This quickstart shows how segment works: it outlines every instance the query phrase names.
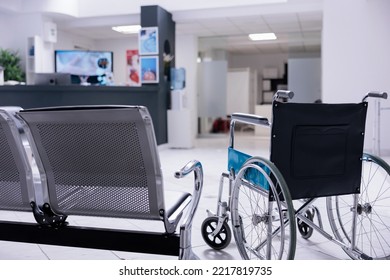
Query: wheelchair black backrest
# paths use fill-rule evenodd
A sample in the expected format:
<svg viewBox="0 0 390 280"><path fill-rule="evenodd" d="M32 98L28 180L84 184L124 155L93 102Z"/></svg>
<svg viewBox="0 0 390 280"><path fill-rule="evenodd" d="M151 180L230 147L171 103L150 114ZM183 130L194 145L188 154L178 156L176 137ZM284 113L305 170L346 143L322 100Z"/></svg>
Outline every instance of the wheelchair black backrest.
<svg viewBox="0 0 390 280"><path fill-rule="evenodd" d="M271 161L276 165L283 175L286 181L293 199L318 197L358 193L360 189L363 149L367 103L351 104L306 104L273 102L273 112L271 150Z"/></svg>

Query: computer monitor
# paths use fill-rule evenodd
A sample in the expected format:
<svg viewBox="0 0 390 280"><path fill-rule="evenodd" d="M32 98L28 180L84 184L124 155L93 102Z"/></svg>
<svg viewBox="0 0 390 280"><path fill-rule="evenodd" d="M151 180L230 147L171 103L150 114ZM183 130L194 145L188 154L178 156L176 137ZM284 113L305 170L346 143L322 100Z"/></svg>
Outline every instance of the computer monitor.
<svg viewBox="0 0 390 280"><path fill-rule="evenodd" d="M72 75L72 83L77 84L81 84L86 83L91 84L104 85L108 84L108 77L112 76L113 72L113 52L109 51L76 50L55 50L55 73L68 73Z"/></svg>
<svg viewBox="0 0 390 280"><path fill-rule="evenodd" d="M36 85L70 85L71 83L71 75L67 73L35 73L34 75L34 79L33 84Z"/></svg>

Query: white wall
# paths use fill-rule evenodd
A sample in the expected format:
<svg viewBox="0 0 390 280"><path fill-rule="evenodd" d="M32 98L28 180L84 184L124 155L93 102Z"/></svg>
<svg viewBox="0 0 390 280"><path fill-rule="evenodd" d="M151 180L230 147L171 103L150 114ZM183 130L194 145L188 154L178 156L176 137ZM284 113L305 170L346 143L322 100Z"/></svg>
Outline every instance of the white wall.
<svg viewBox="0 0 390 280"><path fill-rule="evenodd" d="M95 41L91 39L81 36L73 34L70 33L59 29L58 31L57 29L57 43L54 44L55 49L58 50L65 50L78 48L83 49L94 49L95 45Z"/></svg>
<svg viewBox="0 0 390 280"><path fill-rule="evenodd" d="M38 14L18 15L9 15L1 14L0 17L2 23L0 27L1 32L0 41L0 45L4 45L4 47L19 51L24 56L26 51L27 43L27 38L31 36L38 35L42 34L43 30L43 20L42 16Z"/></svg>
<svg viewBox="0 0 390 280"><path fill-rule="evenodd" d="M197 110L197 93L198 89L197 84L197 68L198 46L198 37L191 35L183 35L175 37L175 52L176 56L175 61L175 67L179 68L183 67L186 71L186 85L185 89L188 107L191 111L191 116L192 122L191 126L192 134L194 138L197 134L197 123L198 119Z"/></svg>
<svg viewBox="0 0 390 280"><path fill-rule="evenodd" d="M15 0L11 1L7 0L0 0L0 9L5 9L3 10L11 12L16 11L21 9L21 6L22 0Z"/></svg>
<svg viewBox="0 0 390 280"><path fill-rule="evenodd" d="M371 90L378 90L390 92L390 81L389 76L390 54L389 48L390 42L390 19L389 15L390 7L390 1L384 0L346 0L340 1L324 0L322 51L322 64L323 98L325 102L359 102L365 93ZM366 149L371 149L372 145L373 109L374 102L370 99L369 116L367 121L365 145ZM390 150L390 125L382 128L381 142L385 150ZM390 100L383 102L383 106L390 107Z"/></svg>
<svg viewBox="0 0 390 280"><path fill-rule="evenodd" d="M19 8L25 12L32 13L32 12L47 13L47 14L52 13L61 14L69 16L73 16L77 17L79 15L79 11L80 1L78 0L54 0L56 1L50 0L24 0ZM100 5L95 5L98 6Z"/></svg>
<svg viewBox="0 0 390 280"><path fill-rule="evenodd" d="M21 66L24 70L25 68L27 49L27 38L31 37L36 35L41 36L43 35L43 26L44 22L51 20L39 14L33 14L14 15L13 14L5 15L1 15L1 19L4 24L0 29L1 33L0 40L0 46L16 51L20 54L21 58ZM44 44L42 50L47 58L42 65L45 72L46 71L51 71L53 62L52 45Z"/></svg>
<svg viewBox="0 0 390 280"><path fill-rule="evenodd" d="M0 13L0 35L1 33L0 40L0 48L7 49L10 44L11 38L8 34L8 30L6 22L6 19L9 17L4 14Z"/></svg>
<svg viewBox="0 0 390 280"><path fill-rule="evenodd" d="M44 29L44 22L53 21L49 18L37 13L33 14L11 15L0 14L0 47L18 51L21 57L21 64L22 68L25 68L27 49L27 38L35 36L39 36L43 39ZM54 71L54 44L50 43L43 43L41 50L42 55L44 58L41 63L43 72L50 72Z"/></svg>
<svg viewBox="0 0 390 280"><path fill-rule="evenodd" d="M126 75L127 67L126 50L138 49L138 41L137 36L133 36L126 39L120 39L100 40L96 40L94 48L96 50L106 50L114 52L114 81L116 85L125 85L127 79Z"/></svg>
<svg viewBox="0 0 390 280"><path fill-rule="evenodd" d="M293 101L294 102L312 103L317 100L322 98L321 95L321 58L292 58L288 60L288 89L294 92L295 94Z"/></svg>

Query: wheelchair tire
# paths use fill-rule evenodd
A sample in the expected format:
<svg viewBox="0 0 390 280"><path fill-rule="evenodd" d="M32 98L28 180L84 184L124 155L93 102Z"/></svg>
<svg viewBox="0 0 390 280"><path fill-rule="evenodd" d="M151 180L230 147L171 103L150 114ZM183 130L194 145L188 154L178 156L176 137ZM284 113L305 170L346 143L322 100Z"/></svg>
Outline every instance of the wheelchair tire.
<svg viewBox="0 0 390 280"><path fill-rule="evenodd" d="M202 236L207 245L216 250L221 250L225 248L230 244L232 235L231 230L227 222L225 220L222 225L221 229L215 237L211 236L211 234L217 227L218 221L218 217L209 217L204 220L202 224L201 229Z"/></svg>
<svg viewBox="0 0 390 280"><path fill-rule="evenodd" d="M300 233L302 238L304 239L308 239L312 236L314 229L304 222L297 218L297 225L299 233ZM311 221L313 221L314 217L314 211L310 209L309 209L305 211L304 216Z"/></svg>
<svg viewBox="0 0 390 280"><path fill-rule="evenodd" d="M375 155L364 154L362 160L362 175L360 193L340 196L327 197L327 210L330 224L335 237L340 241L352 247L351 243L353 239L353 234L355 237L355 248L347 249L343 248L346 253L353 259L367 259L390 260L390 166L384 161Z"/></svg>
<svg viewBox="0 0 390 280"><path fill-rule="evenodd" d="M268 160L258 157L252 157L247 160L239 171L234 181L231 196L231 214L234 237L242 259L293 259L295 254L296 244L296 231L295 212L287 185L282 175L273 163Z"/></svg>

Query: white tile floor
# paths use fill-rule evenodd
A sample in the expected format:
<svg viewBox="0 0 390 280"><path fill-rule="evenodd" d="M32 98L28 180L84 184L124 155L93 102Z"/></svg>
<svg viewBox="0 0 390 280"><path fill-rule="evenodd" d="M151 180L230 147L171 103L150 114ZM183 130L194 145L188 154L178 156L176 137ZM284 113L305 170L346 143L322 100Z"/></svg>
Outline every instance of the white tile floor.
<svg viewBox="0 0 390 280"><path fill-rule="evenodd" d="M165 189L182 189L192 193L193 181L193 175L179 180L174 178L173 173L193 158L201 161L204 169L204 187L198 210L194 219L192 234L192 241L194 252L203 260L224 260L241 259L233 240L229 247L221 251L214 250L207 246L201 236L200 228L203 221L207 216L206 209L216 211L217 196L220 174L227 169L227 153L228 139L227 135L215 135L210 138L201 138L196 140L195 149L170 149L165 146L159 147L160 157L165 183ZM19 259L28 260L32 259L41 260L49 259L64 260L72 260L87 259L91 260L102 259L106 260L125 259L138 259L142 260L159 259L176 259L176 257L170 257L155 255L130 253L104 250L99 250L75 248L33 244L28 244L0 241L0 259L7 259L12 260ZM318 233L314 232L313 236L307 241L298 236L296 255L296 259L306 260L313 259L331 260L336 259L349 259L341 248L328 241ZM156 229L156 224L134 223L117 219L96 219L88 217L69 217L70 224L79 225L95 225L101 227L134 227L145 230ZM237 134L236 146L249 154L268 157L269 153L269 139L252 136L241 136ZM0 219L33 221L32 217L26 213L8 212L0 212ZM324 226L327 227L327 216L325 211L321 211L323 218ZM316 204L320 209L324 209L323 200L319 199Z"/></svg>

